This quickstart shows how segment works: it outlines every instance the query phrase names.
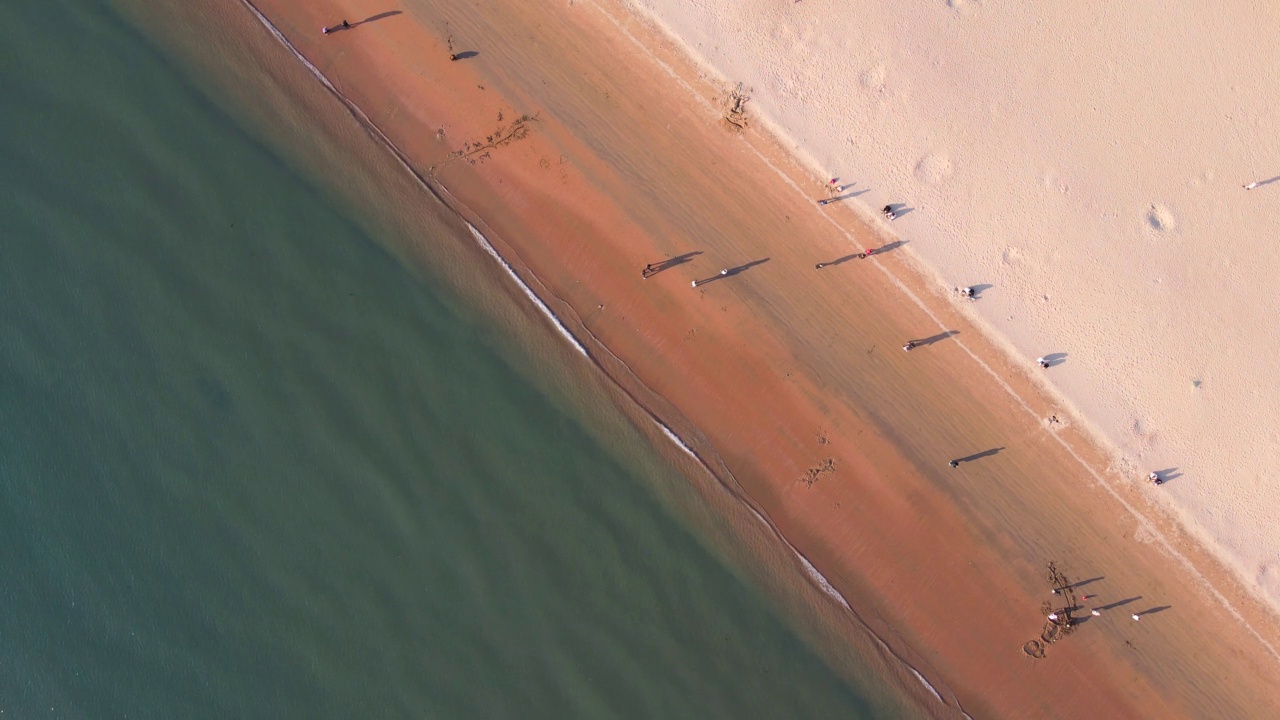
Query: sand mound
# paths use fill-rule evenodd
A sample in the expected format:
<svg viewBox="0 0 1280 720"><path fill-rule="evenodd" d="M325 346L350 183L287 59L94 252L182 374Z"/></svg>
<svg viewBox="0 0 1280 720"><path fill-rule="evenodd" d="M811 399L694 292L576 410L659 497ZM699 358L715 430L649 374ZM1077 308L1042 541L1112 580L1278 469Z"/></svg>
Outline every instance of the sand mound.
<svg viewBox="0 0 1280 720"><path fill-rule="evenodd" d="M1173 214L1166 206L1158 204L1152 204L1146 214L1146 222L1149 228L1159 233L1163 233L1168 232L1176 228L1176 222Z"/></svg>
<svg viewBox="0 0 1280 720"><path fill-rule="evenodd" d="M929 154L917 162L914 171L915 178L922 183L929 184L936 184L942 182L951 176L953 172L952 162L945 155Z"/></svg>
<svg viewBox="0 0 1280 720"><path fill-rule="evenodd" d="M878 63L862 72L859 78L862 87L868 91L880 93L884 90L887 77L887 69L884 64Z"/></svg>

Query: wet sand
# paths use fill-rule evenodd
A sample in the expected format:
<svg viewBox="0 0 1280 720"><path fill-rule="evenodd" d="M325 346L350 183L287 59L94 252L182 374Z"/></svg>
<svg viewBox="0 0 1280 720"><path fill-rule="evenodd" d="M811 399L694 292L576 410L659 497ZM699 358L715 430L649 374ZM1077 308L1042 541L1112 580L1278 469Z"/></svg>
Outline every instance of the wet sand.
<svg viewBox="0 0 1280 720"><path fill-rule="evenodd" d="M978 717L1275 716L1276 626L1219 568L1171 528L1138 521L1153 487L1121 484L1103 474L1106 459L1070 428L1046 422L1057 411L1021 368L1010 366L944 299L929 295L899 252L851 260L817 271L813 266L883 242L840 203L817 207L825 189L758 133L733 131L718 119L721 98L671 55L668 73L648 58L607 12L591 3L532 7L454 2L406 4L400 12L324 37L320 26L389 12L376 2L255 2L293 44L482 230L621 385L690 444L725 483L735 488L826 576L864 625L939 690L947 705ZM1073 580L1101 578L1080 589L1106 604L1137 598L1086 622L1037 661L1021 651L1042 629L1049 594L1043 565L1052 559ZM644 264L694 252L688 261L642 280ZM484 147L528 113L528 131L497 147ZM692 289L689 282L748 264L741 272ZM903 341L958 332L904 354ZM949 468L946 461L995 449L999 452ZM472 57L450 62L445 38ZM1224 594L1252 631L1205 588ZM1128 613L1166 607L1134 623Z"/></svg>

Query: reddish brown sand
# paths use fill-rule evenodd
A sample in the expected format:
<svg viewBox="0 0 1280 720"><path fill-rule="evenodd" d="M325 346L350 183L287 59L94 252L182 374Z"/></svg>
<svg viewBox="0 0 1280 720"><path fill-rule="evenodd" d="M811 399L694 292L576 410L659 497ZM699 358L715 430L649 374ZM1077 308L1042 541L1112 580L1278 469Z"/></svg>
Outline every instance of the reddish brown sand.
<svg viewBox="0 0 1280 720"><path fill-rule="evenodd" d="M882 243L844 207L812 202L824 193L821 180L806 177L760 134L732 132L687 89L713 97L674 56L670 75L637 51L604 9L590 3L506 3L442 0L397 6L403 11L324 37L320 27L388 12L383 0L255 0L255 5L399 150L482 230L633 396L688 440L721 479L737 488L827 577L869 629L974 717L1280 717L1280 663L1265 643L1278 644L1274 620L1236 591L1215 564L1167 527L1143 529L1119 499L1141 510L1148 484L1120 484L1118 499L1096 480L1106 463L1082 436L1042 420L1056 412L1020 368L1003 361L941 298L927 296L898 252L815 270L813 266ZM1021 651L1042 629L1048 559L1075 580L1102 577L1084 589L1102 604L1138 598L1088 621L1037 661ZM525 113L535 116L523 138L456 160L449 154L506 130ZM694 251L700 254L645 281L644 264ZM765 259L740 273L692 290L689 281ZM901 344L945 331L960 333L904 354ZM1159 532L1194 565L1194 572L1151 541ZM1206 591L1202 576L1228 598L1252 631ZM1000 452L951 469L946 461L994 448ZM245 8L237 32L266 34ZM831 459L835 468L806 483L806 471ZM479 53L450 63L445 34L457 52ZM1135 624L1129 613L1166 606Z"/></svg>

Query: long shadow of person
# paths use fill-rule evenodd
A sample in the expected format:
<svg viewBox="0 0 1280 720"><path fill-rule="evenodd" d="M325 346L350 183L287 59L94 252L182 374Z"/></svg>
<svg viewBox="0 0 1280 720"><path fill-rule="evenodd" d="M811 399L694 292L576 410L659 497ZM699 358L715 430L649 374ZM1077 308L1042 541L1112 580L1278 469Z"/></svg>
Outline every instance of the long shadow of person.
<svg viewBox="0 0 1280 720"><path fill-rule="evenodd" d="M959 334L959 331L950 330L927 338L910 341L916 347L927 346L944 340Z"/></svg>
<svg viewBox="0 0 1280 720"><path fill-rule="evenodd" d="M698 287L714 281L732 277L761 264L768 262L771 258L763 258L738 266L721 270L717 275L705 279L693 281L693 286Z"/></svg>
<svg viewBox="0 0 1280 720"><path fill-rule="evenodd" d="M997 447L957 459L953 462L957 463L972 462L987 457L993 456L1005 449L1004 447Z"/></svg>
<svg viewBox="0 0 1280 720"><path fill-rule="evenodd" d="M693 251L658 262L651 264L651 268L646 275L652 276L664 271L678 266L687 263L694 257L702 254L702 251Z"/></svg>

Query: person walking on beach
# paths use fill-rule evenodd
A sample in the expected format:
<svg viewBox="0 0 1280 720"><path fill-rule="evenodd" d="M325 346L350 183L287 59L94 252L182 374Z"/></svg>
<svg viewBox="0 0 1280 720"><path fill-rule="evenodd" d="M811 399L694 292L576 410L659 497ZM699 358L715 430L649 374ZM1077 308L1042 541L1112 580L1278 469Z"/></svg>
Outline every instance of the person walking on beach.
<svg viewBox="0 0 1280 720"><path fill-rule="evenodd" d="M886 216L886 218L891 221L896 219L896 213L893 209L891 205L887 205L882 209L882 213Z"/></svg>
<svg viewBox="0 0 1280 720"><path fill-rule="evenodd" d="M1050 368L1050 362L1043 356L1036 359L1037 364L1041 367L1045 369Z"/></svg>
<svg viewBox="0 0 1280 720"><path fill-rule="evenodd" d="M908 342L903 346L903 350L908 352L917 346L917 342L913 340Z"/></svg>
<svg viewBox="0 0 1280 720"><path fill-rule="evenodd" d="M949 461L948 464L950 468L958 468L959 463L958 460L954 460Z"/></svg>
<svg viewBox="0 0 1280 720"><path fill-rule="evenodd" d="M1134 621L1140 621L1140 615L1138 614L1132 614L1131 616Z"/></svg>
<svg viewBox="0 0 1280 720"><path fill-rule="evenodd" d="M1164 481L1157 472L1154 471L1149 474L1148 479L1156 485L1161 485Z"/></svg>
<svg viewBox="0 0 1280 720"><path fill-rule="evenodd" d="M824 199L821 199L817 201L819 205L824 206L831 203L835 201L836 198L828 198Z"/></svg>
<svg viewBox="0 0 1280 720"><path fill-rule="evenodd" d="M351 25L344 19L339 24L332 27L325 26L322 30L323 34L327 35L340 29L350 29Z"/></svg>
<svg viewBox="0 0 1280 720"><path fill-rule="evenodd" d="M815 269L822 269L826 267L826 263L818 263L815 265Z"/></svg>
<svg viewBox="0 0 1280 720"><path fill-rule="evenodd" d="M652 274L656 273L659 268L656 264L651 263L646 265L642 272L642 278L646 279Z"/></svg>
<svg viewBox="0 0 1280 720"><path fill-rule="evenodd" d="M1244 189L1249 190L1255 189L1259 186L1259 182L1255 181L1243 186Z"/></svg>

